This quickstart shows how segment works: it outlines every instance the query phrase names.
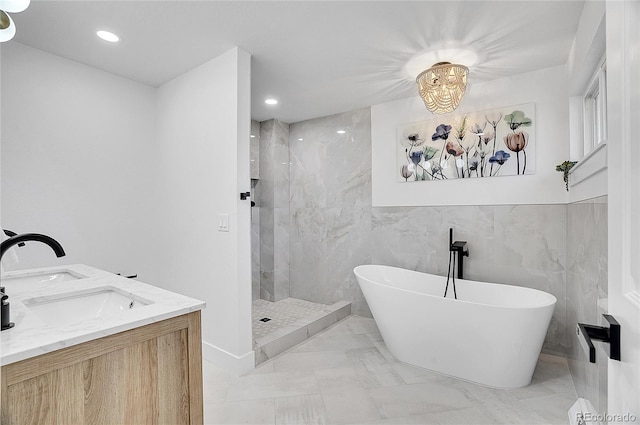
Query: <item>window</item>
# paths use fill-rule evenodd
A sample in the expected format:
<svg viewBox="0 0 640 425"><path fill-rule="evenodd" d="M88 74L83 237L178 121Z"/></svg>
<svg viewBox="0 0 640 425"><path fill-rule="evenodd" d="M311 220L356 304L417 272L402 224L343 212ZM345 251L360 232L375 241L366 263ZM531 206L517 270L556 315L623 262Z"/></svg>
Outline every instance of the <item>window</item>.
<svg viewBox="0 0 640 425"><path fill-rule="evenodd" d="M606 102L606 64L603 60L593 76L584 96L584 156L592 151L602 143L606 143L607 137L607 129L606 125L607 121Z"/></svg>

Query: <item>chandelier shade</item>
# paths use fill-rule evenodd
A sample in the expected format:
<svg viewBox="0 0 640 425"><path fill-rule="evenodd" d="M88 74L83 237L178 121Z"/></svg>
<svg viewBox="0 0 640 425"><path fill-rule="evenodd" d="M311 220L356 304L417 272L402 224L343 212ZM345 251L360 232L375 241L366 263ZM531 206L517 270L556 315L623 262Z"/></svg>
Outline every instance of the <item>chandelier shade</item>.
<svg viewBox="0 0 640 425"><path fill-rule="evenodd" d="M10 41L14 36L16 32L16 28L14 23L11 17L6 13L2 10L0 10L0 42Z"/></svg>
<svg viewBox="0 0 640 425"><path fill-rule="evenodd" d="M0 0L0 10L7 12L14 13L18 13L23 11L27 9L30 4L30 0Z"/></svg>
<svg viewBox="0 0 640 425"><path fill-rule="evenodd" d="M459 105L466 90L467 82L468 68L462 65L445 62L440 62L435 64L430 68L419 74L416 79L420 96L423 100L427 109L433 113L438 114L442 114L454 111Z"/></svg>
<svg viewBox="0 0 640 425"><path fill-rule="evenodd" d="M24 11L30 5L30 0L0 0L0 42L5 42L10 40L15 36L16 28L13 20L7 12L16 13Z"/></svg>

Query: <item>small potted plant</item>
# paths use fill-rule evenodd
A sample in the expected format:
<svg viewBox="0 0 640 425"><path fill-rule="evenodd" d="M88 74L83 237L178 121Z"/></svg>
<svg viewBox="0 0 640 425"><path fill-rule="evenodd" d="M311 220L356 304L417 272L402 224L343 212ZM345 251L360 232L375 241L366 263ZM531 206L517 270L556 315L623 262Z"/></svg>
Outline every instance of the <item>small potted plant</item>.
<svg viewBox="0 0 640 425"><path fill-rule="evenodd" d="M577 162L578 161L564 161L564 162L556 166L556 171L563 172L563 179L565 183L567 192L569 189L568 183L569 181L569 172Z"/></svg>

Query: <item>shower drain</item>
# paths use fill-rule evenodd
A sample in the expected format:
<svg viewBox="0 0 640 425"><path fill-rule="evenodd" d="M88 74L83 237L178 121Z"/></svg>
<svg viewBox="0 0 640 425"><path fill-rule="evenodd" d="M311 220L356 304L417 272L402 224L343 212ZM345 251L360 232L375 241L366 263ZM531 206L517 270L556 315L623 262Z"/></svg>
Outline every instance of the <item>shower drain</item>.
<svg viewBox="0 0 640 425"><path fill-rule="evenodd" d="M270 318L266 317L265 317L261 319L258 319L262 322L267 322L271 320Z"/></svg>

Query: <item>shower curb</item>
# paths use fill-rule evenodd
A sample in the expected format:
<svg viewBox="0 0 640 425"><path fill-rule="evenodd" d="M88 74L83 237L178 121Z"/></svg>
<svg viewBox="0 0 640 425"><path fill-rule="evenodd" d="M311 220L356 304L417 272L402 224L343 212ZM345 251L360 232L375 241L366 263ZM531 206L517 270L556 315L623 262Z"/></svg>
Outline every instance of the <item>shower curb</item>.
<svg viewBox="0 0 640 425"><path fill-rule="evenodd" d="M351 303L344 301L340 301L333 304L329 305L322 311L297 321L291 325L281 328L263 337L254 339L255 366L268 360L297 345L351 315Z"/></svg>

